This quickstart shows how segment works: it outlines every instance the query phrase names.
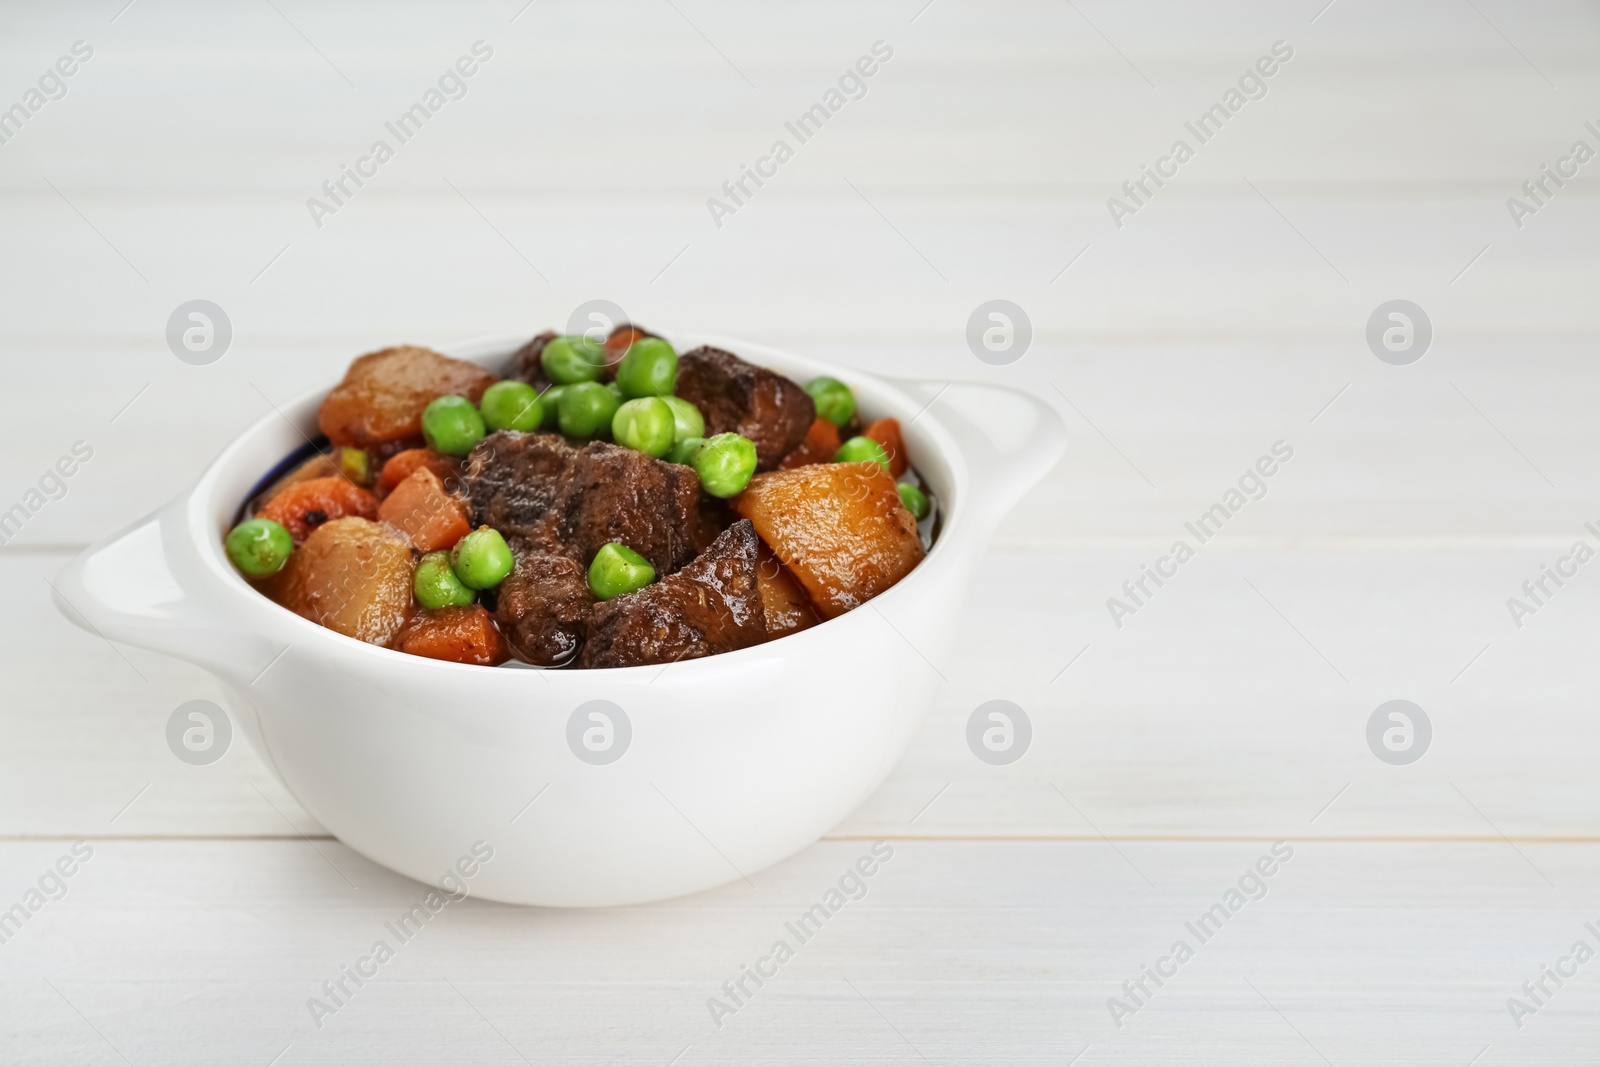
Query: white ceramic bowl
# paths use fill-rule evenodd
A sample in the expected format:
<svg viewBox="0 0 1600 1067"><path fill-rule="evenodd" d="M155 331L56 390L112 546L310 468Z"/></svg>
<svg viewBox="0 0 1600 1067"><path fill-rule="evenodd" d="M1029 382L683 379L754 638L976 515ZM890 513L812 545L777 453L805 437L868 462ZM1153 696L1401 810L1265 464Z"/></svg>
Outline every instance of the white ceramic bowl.
<svg viewBox="0 0 1600 1067"><path fill-rule="evenodd" d="M192 490L131 529L85 550L58 579L61 596L105 637L193 661L220 679L234 721L307 812L354 851L408 876L430 883L481 840L495 851L469 881L472 893L499 901L556 906L614 905L663 899L746 877L808 845L859 805L888 776L942 680L974 563L1002 515L1059 459L1066 438L1051 408L1021 392L990 385L895 382L757 345L717 337L671 336L680 349L711 343L803 381L824 373L851 383L866 417L897 416L916 467L945 509L939 537L924 561L899 584L849 614L768 644L667 666L565 671L472 667L416 657L356 641L298 617L253 590L226 561L221 541L242 500L265 472L316 433L316 410L332 382L256 422L220 454ZM568 744L568 720L579 706L597 698L615 703L631 724L631 739L619 760L599 766L578 758ZM450 353L495 368L524 338L459 345Z"/></svg>

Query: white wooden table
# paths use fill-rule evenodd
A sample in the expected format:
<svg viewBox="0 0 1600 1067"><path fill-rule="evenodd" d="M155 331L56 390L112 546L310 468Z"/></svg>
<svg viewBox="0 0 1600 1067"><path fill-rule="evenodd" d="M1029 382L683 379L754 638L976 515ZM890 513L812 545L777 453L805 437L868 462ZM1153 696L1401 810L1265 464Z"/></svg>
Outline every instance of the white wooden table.
<svg viewBox="0 0 1600 1067"><path fill-rule="evenodd" d="M103 0L70 7L0 12L1 109L82 40L94 52L0 149L1 510L82 440L94 454L0 549L10 608L0 616L0 912L85 841L91 856L0 948L0 1064L573 1063L1592 1064L1600 1033L1600 962L1524 993L1581 940L1600 951L1600 733L1594 724L1600 582L1586 565L1518 629L1505 602L1599 523L1596 186L1582 170L1517 227L1505 203L1600 122L1594 13L1578 3L1003 4L926 0L765 8L692 0L582 6L555 1L324 7L281 0L226 7ZM817 845L751 880L660 905L583 913L455 904L317 1025L307 1004L424 892L323 834L242 742L211 767L180 764L162 735L174 707L217 692L200 671L76 631L53 611L47 580L75 550L180 492L239 429L372 346L544 329L600 296L645 322L746 335L895 375L1018 383L1058 404L1073 439L1067 459L1003 527L973 592L960 655L905 760L881 791ZM1139 612L1116 627L1105 604L1280 439L1295 458ZM1105 206L1279 40L1295 54L1121 229ZM720 228L705 205L879 40L894 56ZM494 54L320 229L305 204L481 39ZM723 991L879 840L894 850L866 891L737 1004ZM195 297L222 305L235 331L228 353L207 367L180 363L163 337L172 309ZM965 747L967 716L995 697L1026 708L1035 738L1020 763L989 767ZM1012 366L981 364L963 340L971 310L998 296L1026 309L1035 340ZM1363 339L1373 308L1400 297L1426 309L1435 339L1420 363L1382 364ZM1368 716L1396 697L1426 708L1434 738L1420 762L1391 767L1367 748ZM1190 930L1275 844L1293 853L1219 931Z"/></svg>

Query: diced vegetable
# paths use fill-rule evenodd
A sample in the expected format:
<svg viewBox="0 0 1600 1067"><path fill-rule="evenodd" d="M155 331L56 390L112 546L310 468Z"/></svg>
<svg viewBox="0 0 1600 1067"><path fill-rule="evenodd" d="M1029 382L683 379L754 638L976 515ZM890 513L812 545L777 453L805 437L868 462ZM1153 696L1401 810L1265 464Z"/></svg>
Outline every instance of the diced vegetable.
<svg viewBox="0 0 1600 1067"><path fill-rule="evenodd" d="M676 380L678 360L677 354L670 344L662 338L647 337L635 341L617 368L616 383L626 397L633 398L672 395Z"/></svg>
<svg viewBox="0 0 1600 1067"><path fill-rule="evenodd" d="M611 426L612 420L622 403L621 397L606 386L596 382L583 382L567 386L560 399L559 423L562 433L572 437L588 438Z"/></svg>
<svg viewBox="0 0 1600 1067"><path fill-rule="evenodd" d="M525 382L506 380L494 384L485 391L480 401L480 411L488 431L511 430L526 432L536 430L544 419L543 404L536 390Z"/></svg>
<svg viewBox="0 0 1600 1067"><path fill-rule="evenodd" d="M479 590L493 588L511 573L514 563L512 552L501 534L490 527L481 526L458 541L452 551L451 562L457 577L469 588Z"/></svg>
<svg viewBox="0 0 1600 1067"><path fill-rule="evenodd" d="M572 384L598 380L604 359L601 346L590 338L580 335L570 335L555 338L546 343L541 353L541 364L547 377L555 384Z"/></svg>
<svg viewBox="0 0 1600 1067"><path fill-rule="evenodd" d="M892 476L898 478L905 473L908 466L908 460L898 420L890 416L874 421L863 429L862 436L877 442L883 449L889 459L889 469Z"/></svg>
<svg viewBox="0 0 1600 1067"><path fill-rule="evenodd" d="M618 444L659 458L667 453L674 443L675 422L673 410L659 397L645 397L626 401L619 407L612 420L613 439Z"/></svg>
<svg viewBox="0 0 1600 1067"><path fill-rule="evenodd" d="M707 439L692 455L691 464L699 477L703 489L712 496L727 498L741 492L749 482L756 468L758 459L755 444L739 434L729 432L715 435Z"/></svg>
<svg viewBox="0 0 1600 1067"><path fill-rule="evenodd" d="M394 455L384 464L378 479L378 492L386 495L419 468L425 468L431 471L443 481L447 482L460 472L455 459L426 448L404 450Z"/></svg>
<svg viewBox="0 0 1600 1067"><path fill-rule="evenodd" d="M632 345L649 335L638 327L624 324L615 328L603 344L603 353L607 375L614 376L616 370Z"/></svg>
<svg viewBox="0 0 1600 1067"><path fill-rule="evenodd" d="M370 353L354 360L340 385L336 386L319 409L319 427L335 445L362 447L421 434L423 409L440 396L459 395L475 402L497 377L475 364L450 358L422 347L402 346Z"/></svg>
<svg viewBox="0 0 1600 1067"><path fill-rule="evenodd" d="M275 495L256 511L255 517L272 520L287 529L296 545L303 543L313 530L327 521L353 516L369 519L376 517L379 502L373 495L341 476L330 476L292 484Z"/></svg>
<svg viewBox="0 0 1600 1067"><path fill-rule="evenodd" d="M253 518L240 523L231 530L225 540L225 552L234 566L247 576L254 578L268 577L280 571L287 562L294 547L290 532L280 524L269 519Z"/></svg>
<svg viewBox="0 0 1600 1067"><path fill-rule="evenodd" d="M279 573L264 583L262 589L281 605L316 623L353 638L380 645L390 645L406 620L412 605L413 564L411 546L385 526L364 518L350 517L333 520L314 529Z"/></svg>
<svg viewBox="0 0 1600 1067"><path fill-rule="evenodd" d="M909 483L902 482L897 484L897 490L905 507L919 522L928 517L931 511L931 506L925 493L918 487Z"/></svg>
<svg viewBox="0 0 1600 1067"><path fill-rule="evenodd" d="M612 542L600 547L588 569L588 584L598 599L606 600L644 588L655 580L656 570L642 555L619 542Z"/></svg>
<svg viewBox="0 0 1600 1067"><path fill-rule="evenodd" d="M839 429L833 422L819 416L812 423L802 444L783 458L779 469L787 469L808 464L833 462L833 458L841 444Z"/></svg>
<svg viewBox="0 0 1600 1067"><path fill-rule="evenodd" d="M763 604L765 621L769 639L810 627L821 621L819 614L801 584L768 547L762 543L757 568L757 584Z"/></svg>
<svg viewBox="0 0 1600 1067"><path fill-rule="evenodd" d="M840 428L848 423L856 412L856 402L852 391L842 382L832 377L817 377L804 387L814 402L817 416L826 419Z"/></svg>
<svg viewBox="0 0 1600 1067"><path fill-rule="evenodd" d="M489 613L483 606L474 604L469 606L450 606L418 613L400 635L397 646L401 652L442 660L473 665L492 666L503 662L510 657L506 642Z"/></svg>
<svg viewBox="0 0 1600 1067"><path fill-rule="evenodd" d="M752 521L758 533L799 580L819 610L830 619L860 605L896 583L923 558L924 552L912 517L902 504L893 479L876 463L838 463L805 466L756 475L745 491L731 502L736 512Z"/></svg>
<svg viewBox="0 0 1600 1067"><path fill-rule="evenodd" d="M660 398L671 408L674 418L674 442L695 438L703 438L705 434L705 423L703 415L695 405L684 399L674 396L667 396Z"/></svg>
<svg viewBox="0 0 1600 1067"><path fill-rule="evenodd" d="M448 455L464 456L487 432L483 418L473 403L465 397L453 395L437 398L428 405L422 416L422 430L428 445L435 450Z"/></svg>
<svg viewBox="0 0 1600 1067"><path fill-rule="evenodd" d="M442 551L435 551L424 555L418 563L414 574L413 591L416 600L422 607L432 609L473 604L476 599L476 594L459 581L453 570L449 553Z"/></svg>
<svg viewBox="0 0 1600 1067"><path fill-rule="evenodd" d="M836 463L853 463L870 462L880 464L887 472L891 466L889 457L883 446L876 441L864 436L856 436L843 443L833 456Z"/></svg>
<svg viewBox="0 0 1600 1067"><path fill-rule="evenodd" d="M465 504L446 490L437 475L425 467L420 467L390 493L379 506L377 517L393 526L405 535L418 551L425 552L449 548L471 531Z"/></svg>

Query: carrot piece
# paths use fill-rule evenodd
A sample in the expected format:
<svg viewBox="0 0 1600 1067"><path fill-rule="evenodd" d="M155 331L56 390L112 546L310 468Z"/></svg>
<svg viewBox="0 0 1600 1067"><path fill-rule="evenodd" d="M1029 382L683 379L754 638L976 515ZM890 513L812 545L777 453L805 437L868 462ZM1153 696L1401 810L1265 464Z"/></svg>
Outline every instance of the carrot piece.
<svg viewBox="0 0 1600 1067"><path fill-rule="evenodd" d="M426 448L415 448L402 451L389 458L384 464L378 480L379 495L386 495L419 468L429 469L443 481L458 473L458 467L455 461L449 457Z"/></svg>
<svg viewBox="0 0 1600 1067"><path fill-rule="evenodd" d="M487 666L499 664L509 658L507 644L488 611L480 604L419 611L400 635L396 648L405 653L453 662Z"/></svg>
<svg viewBox="0 0 1600 1067"><path fill-rule="evenodd" d="M296 546L300 545L315 528L329 521L346 517L375 518L378 508L377 500L372 494L339 476L315 478L292 484L279 491L255 512L256 517L278 522L288 530Z"/></svg>
<svg viewBox="0 0 1600 1067"><path fill-rule="evenodd" d="M377 510L378 518L394 527L406 536L417 550L424 553L451 547L471 530L464 504L456 497L447 492L438 476L426 467L418 467L385 498Z"/></svg>
<svg viewBox="0 0 1600 1067"><path fill-rule="evenodd" d="M803 442L780 461L779 469L790 469L803 465L832 462L834 455L841 443L838 427L829 420L818 417L812 423Z"/></svg>
<svg viewBox="0 0 1600 1067"><path fill-rule="evenodd" d="M875 441L884 448L890 458L890 474L897 479L907 470L908 461L898 420L890 417L877 419L863 430L863 435Z"/></svg>
<svg viewBox="0 0 1600 1067"><path fill-rule="evenodd" d="M634 343L651 335L642 329L630 324L623 324L616 327L603 344L606 372L606 377L613 377L617 368Z"/></svg>

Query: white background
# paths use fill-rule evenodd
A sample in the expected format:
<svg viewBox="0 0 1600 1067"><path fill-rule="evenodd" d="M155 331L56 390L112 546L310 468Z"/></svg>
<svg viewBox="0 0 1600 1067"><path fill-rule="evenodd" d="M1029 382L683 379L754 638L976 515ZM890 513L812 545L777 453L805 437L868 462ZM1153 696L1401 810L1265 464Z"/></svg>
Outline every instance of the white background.
<svg viewBox="0 0 1600 1067"><path fill-rule="evenodd" d="M1505 202L1600 122L1599 19L1591 5L1477 0L1248 4L879 2L764 6L689 0L325 6L282 0L210 5L117 0L0 10L0 108L81 39L95 54L0 152L0 508L10 507L78 440L95 454L1 551L0 909L80 837L96 855L0 954L0 1061L37 1063L1051 1063L1558 1064L1591 1062L1600 1008L1592 962L1518 1029L1505 1002L1600 921L1594 651L1600 584L1587 567L1519 630L1505 602L1599 518L1593 162L1518 228ZM469 902L449 911L320 1031L304 1003L422 891L327 839L241 743L210 768L179 764L162 737L173 707L217 693L200 672L78 632L53 612L47 579L79 548L180 493L238 431L372 347L558 328L578 303L598 296L650 325L730 333L895 375L1014 383L1058 406L1072 438L1066 459L1004 525L972 593L961 655L907 758L883 790L820 844L753 880L658 906L567 914ZM896 851L872 886L719 1031L705 1003L879 837ZM1120 630L1104 602L1279 439L1296 449L1269 489ZM1296 853L1253 903L1120 1030L1105 1005L1279 838ZM480 39L494 57L345 207L316 227L305 203ZM715 226L705 203L881 39L894 57L744 208ZM1279 40L1295 54L1145 208L1115 227L1105 204ZM994 697L1017 701L1033 718L1033 749L1009 768L980 764L963 742L971 709ZM1393 697L1420 703L1435 728L1425 759L1391 768L1366 748L1366 718ZM1025 308L1035 341L1018 363L990 368L965 347L968 314L993 297ZM1368 315L1396 297L1426 309L1435 339L1420 363L1390 367L1366 347ZM167 316L195 297L224 307L235 337L220 362L186 366L165 345Z"/></svg>

